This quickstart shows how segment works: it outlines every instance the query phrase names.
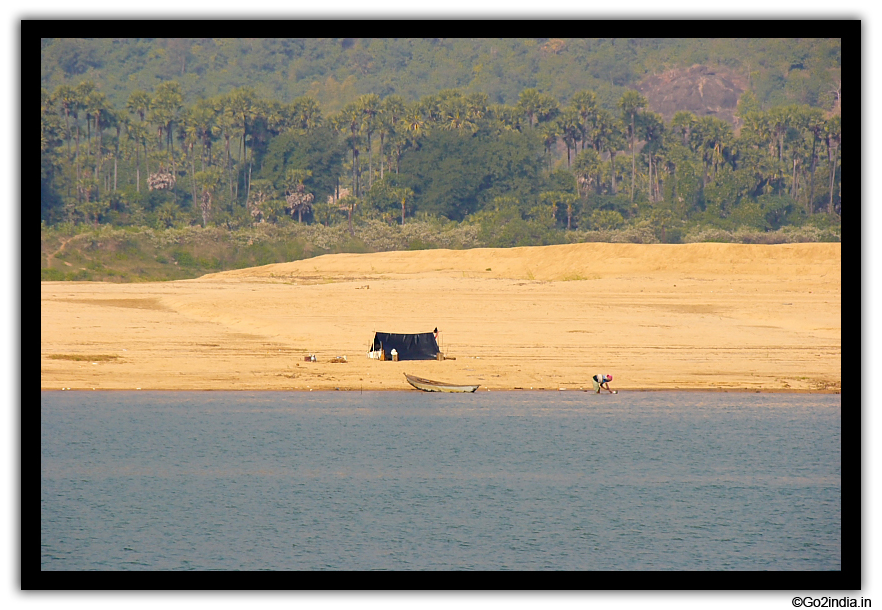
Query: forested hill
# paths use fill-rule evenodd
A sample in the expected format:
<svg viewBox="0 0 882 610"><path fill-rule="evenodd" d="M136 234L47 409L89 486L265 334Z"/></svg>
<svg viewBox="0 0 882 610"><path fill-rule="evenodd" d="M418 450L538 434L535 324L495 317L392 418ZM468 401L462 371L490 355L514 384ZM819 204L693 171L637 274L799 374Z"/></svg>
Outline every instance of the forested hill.
<svg viewBox="0 0 882 610"><path fill-rule="evenodd" d="M115 228L252 230L344 227L352 248L404 247L404 226L414 222L467 232L453 241L465 247L531 245L597 240L677 243L713 239L773 242L803 239L787 232L841 239L841 39L256 39L43 39L41 55L41 219L45 228L69 232ZM408 247L451 242L438 233L411 240ZM371 227L402 232L389 242L374 239ZM326 250L332 246L316 236L313 245Z"/></svg>
<svg viewBox="0 0 882 610"><path fill-rule="evenodd" d="M87 79L95 82L114 107L123 107L133 90L151 91L163 81L174 80L180 84L185 104L227 93L238 87L251 87L261 97L288 103L304 95L316 99L327 116L364 94L375 93L382 98L396 94L411 102L446 89L487 94L489 103L515 104L522 91L533 87L565 103L579 90L595 91L600 106L612 111L626 89L639 89L650 78L671 69L702 65L726 74L755 95L762 108L798 103L830 110L834 104L841 63L840 39L669 39L275 39L271 38L203 39L83 39L42 39L41 58L41 86L51 91L64 84L74 85Z"/></svg>

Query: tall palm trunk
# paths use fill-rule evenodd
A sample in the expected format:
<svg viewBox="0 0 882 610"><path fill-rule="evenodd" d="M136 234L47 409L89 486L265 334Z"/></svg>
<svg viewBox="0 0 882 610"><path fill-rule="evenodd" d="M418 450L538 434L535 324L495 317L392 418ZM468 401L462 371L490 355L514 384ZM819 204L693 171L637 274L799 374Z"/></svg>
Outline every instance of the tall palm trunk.
<svg viewBox="0 0 882 610"><path fill-rule="evenodd" d="M635 116L633 112L631 115L631 142L630 144L632 156L632 164L631 187L630 198L633 205L634 197L636 170L635 130Z"/></svg>
<svg viewBox="0 0 882 610"><path fill-rule="evenodd" d="M617 186L615 165L614 161L615 159L616 151L613 149L611 149L610 156L610 162L611 184L613 196L617 194Z"/></svg>
<svg viewBox="0 0 882 610"><path fill-rule="evenodd" d="M235 203L235 194L236 188L234 184L232 158L231 151L228 151L227 158L227 166L228 178L230 194L230 199L231 211Z"/></svg>
<svg viewBox="0 0 882 610"><path fill-rule="evenodd" d="M191 161L191 182L193 202L193 206L195 207L197 199L196 198L195 161L194 145L191 141L190 145Z"/></svg>
<svg viewBox="0 0 882 610"><path fill-rule="evenodd" d="M369 191L372 185L372 153L371 136L371 132L367 132L367 137L369 157Z"/></svg>
<svg viewBox="0 0 882 610"><path fill-rule="evenodd" d="M80 180L80 166L79 143L79 125L77 121L76 128L76 174L77 184ZM79 194L78 199L79 201Z"/></svg>
<svg viewBox="0 0 882 610"><path fill-rule="evenodd" d="M839 144L834 149L833 161L832 162L830 177L830 194L828 208L828 214L832 215L834 212L833 202L834 198L834 192L836 168L837 160L838 162Z"/></svg>
<svg viewBox="0 0 882 610"><path fill-rule="evenodd" d="M236 170L235 193L235 198L238 203L239 184L242 168L242 151L244 147L244 130L243 134L240 138L240 142L237 146L237 161Z"/></svg>
<svg viewBox="0 0 882 610"><path fill-rule="evenodd" d="M353 188L356 198L360 197L359 188L359 179L358 164L359 152L357 148L353 148Z"/></svg>
<svg viewBox="0 0 882 610"><path fill-rule="evenodd" d="M248 201L250 198L250 188L252 172L253 160L253 147L254 145L252 136L252 144L250 157L249 162L248 176L247 180L246 195L246 206ZM246 151L246 157L247 155L247 149Z"/></svg>
<svg viewBox="0 0 882 610"><path fill-rule="evenodd" d="M67 146L67 157L69 162L71 155L71 138L72 140L71 131L69 125L69 118L70 114L69 110L65 107L65 123Z"/></svg>
<svg viewBox="0 0 882 610"><path fill-rule="evenodd" d="M114 169L113 192L115 193L117 190L117 173L118 165L119 147L121 132L121 127L117 126L117 137L115 149L114 162Z"/></svg>
<svg viewBox="0 0 882 610"><path fill-rule="evenodd" d="M97 151L96 150L97 160L95 171L96 189L99 182L99 176L101 172L103 160L102 145L102 131L100 128L100 112L97 112L95 116L95 126L98 138Z"/></svg>
<svg viewBox="0 0 882 610"><path fill-rule="evenodd" d="M813 205L814 183L814 176L817 164L816 153L816 139L813 138L812 146L811 159L810 178L809 201L808 200L809 215L813 215Z"/></svg>
<svg viewBox="0 0 882 610"><path fill-rule="evenodd" d="M384 152L384 144L385 134L381 132L380 137L381 142L380 151L381 160L380 165L381 180L383 180L384 174L385 157Z"/></svg>

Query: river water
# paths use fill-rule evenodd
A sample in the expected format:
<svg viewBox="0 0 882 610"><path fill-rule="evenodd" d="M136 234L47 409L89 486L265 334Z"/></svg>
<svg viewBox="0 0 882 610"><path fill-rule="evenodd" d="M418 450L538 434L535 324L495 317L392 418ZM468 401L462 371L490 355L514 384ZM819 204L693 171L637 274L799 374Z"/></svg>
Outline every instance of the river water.
<svg viewBox="0 0 882 610"><path fill-rule="evenodd" d="M368 570L841 570L841 395L668 392L634 392L615 395L578 392L482 392L464 395L411 392L41 392L41 569L46 570Z"/></svg>

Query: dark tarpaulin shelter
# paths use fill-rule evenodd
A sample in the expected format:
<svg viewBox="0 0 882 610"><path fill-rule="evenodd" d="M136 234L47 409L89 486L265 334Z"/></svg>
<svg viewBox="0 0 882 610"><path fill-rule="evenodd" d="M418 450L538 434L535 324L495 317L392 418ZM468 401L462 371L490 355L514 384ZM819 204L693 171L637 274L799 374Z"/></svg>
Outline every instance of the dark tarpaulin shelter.
<svg viewBox="0 0 882 610"><path fill-rule="evenodd" d="M383 350L390 359L392 348L397 351L399 360L432 360L436 359L439 348L432 332L411 334L384 333L376 332L374 338L371 351Z"/></svg>

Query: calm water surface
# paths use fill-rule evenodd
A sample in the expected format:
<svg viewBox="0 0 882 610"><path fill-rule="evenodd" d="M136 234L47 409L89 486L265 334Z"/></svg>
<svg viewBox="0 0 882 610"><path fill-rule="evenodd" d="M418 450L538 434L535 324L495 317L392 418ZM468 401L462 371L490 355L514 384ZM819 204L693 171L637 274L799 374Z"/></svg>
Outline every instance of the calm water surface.
<svg viewBox="0 0 882 610"><path fill-rule="evenodd" d="M609 395L571 392L490 392L462 395L409 392L41 392L41 537L43 570L289 569L312 570L392 569L719 570L841 570L841 395L662 392Z"/></svg>

